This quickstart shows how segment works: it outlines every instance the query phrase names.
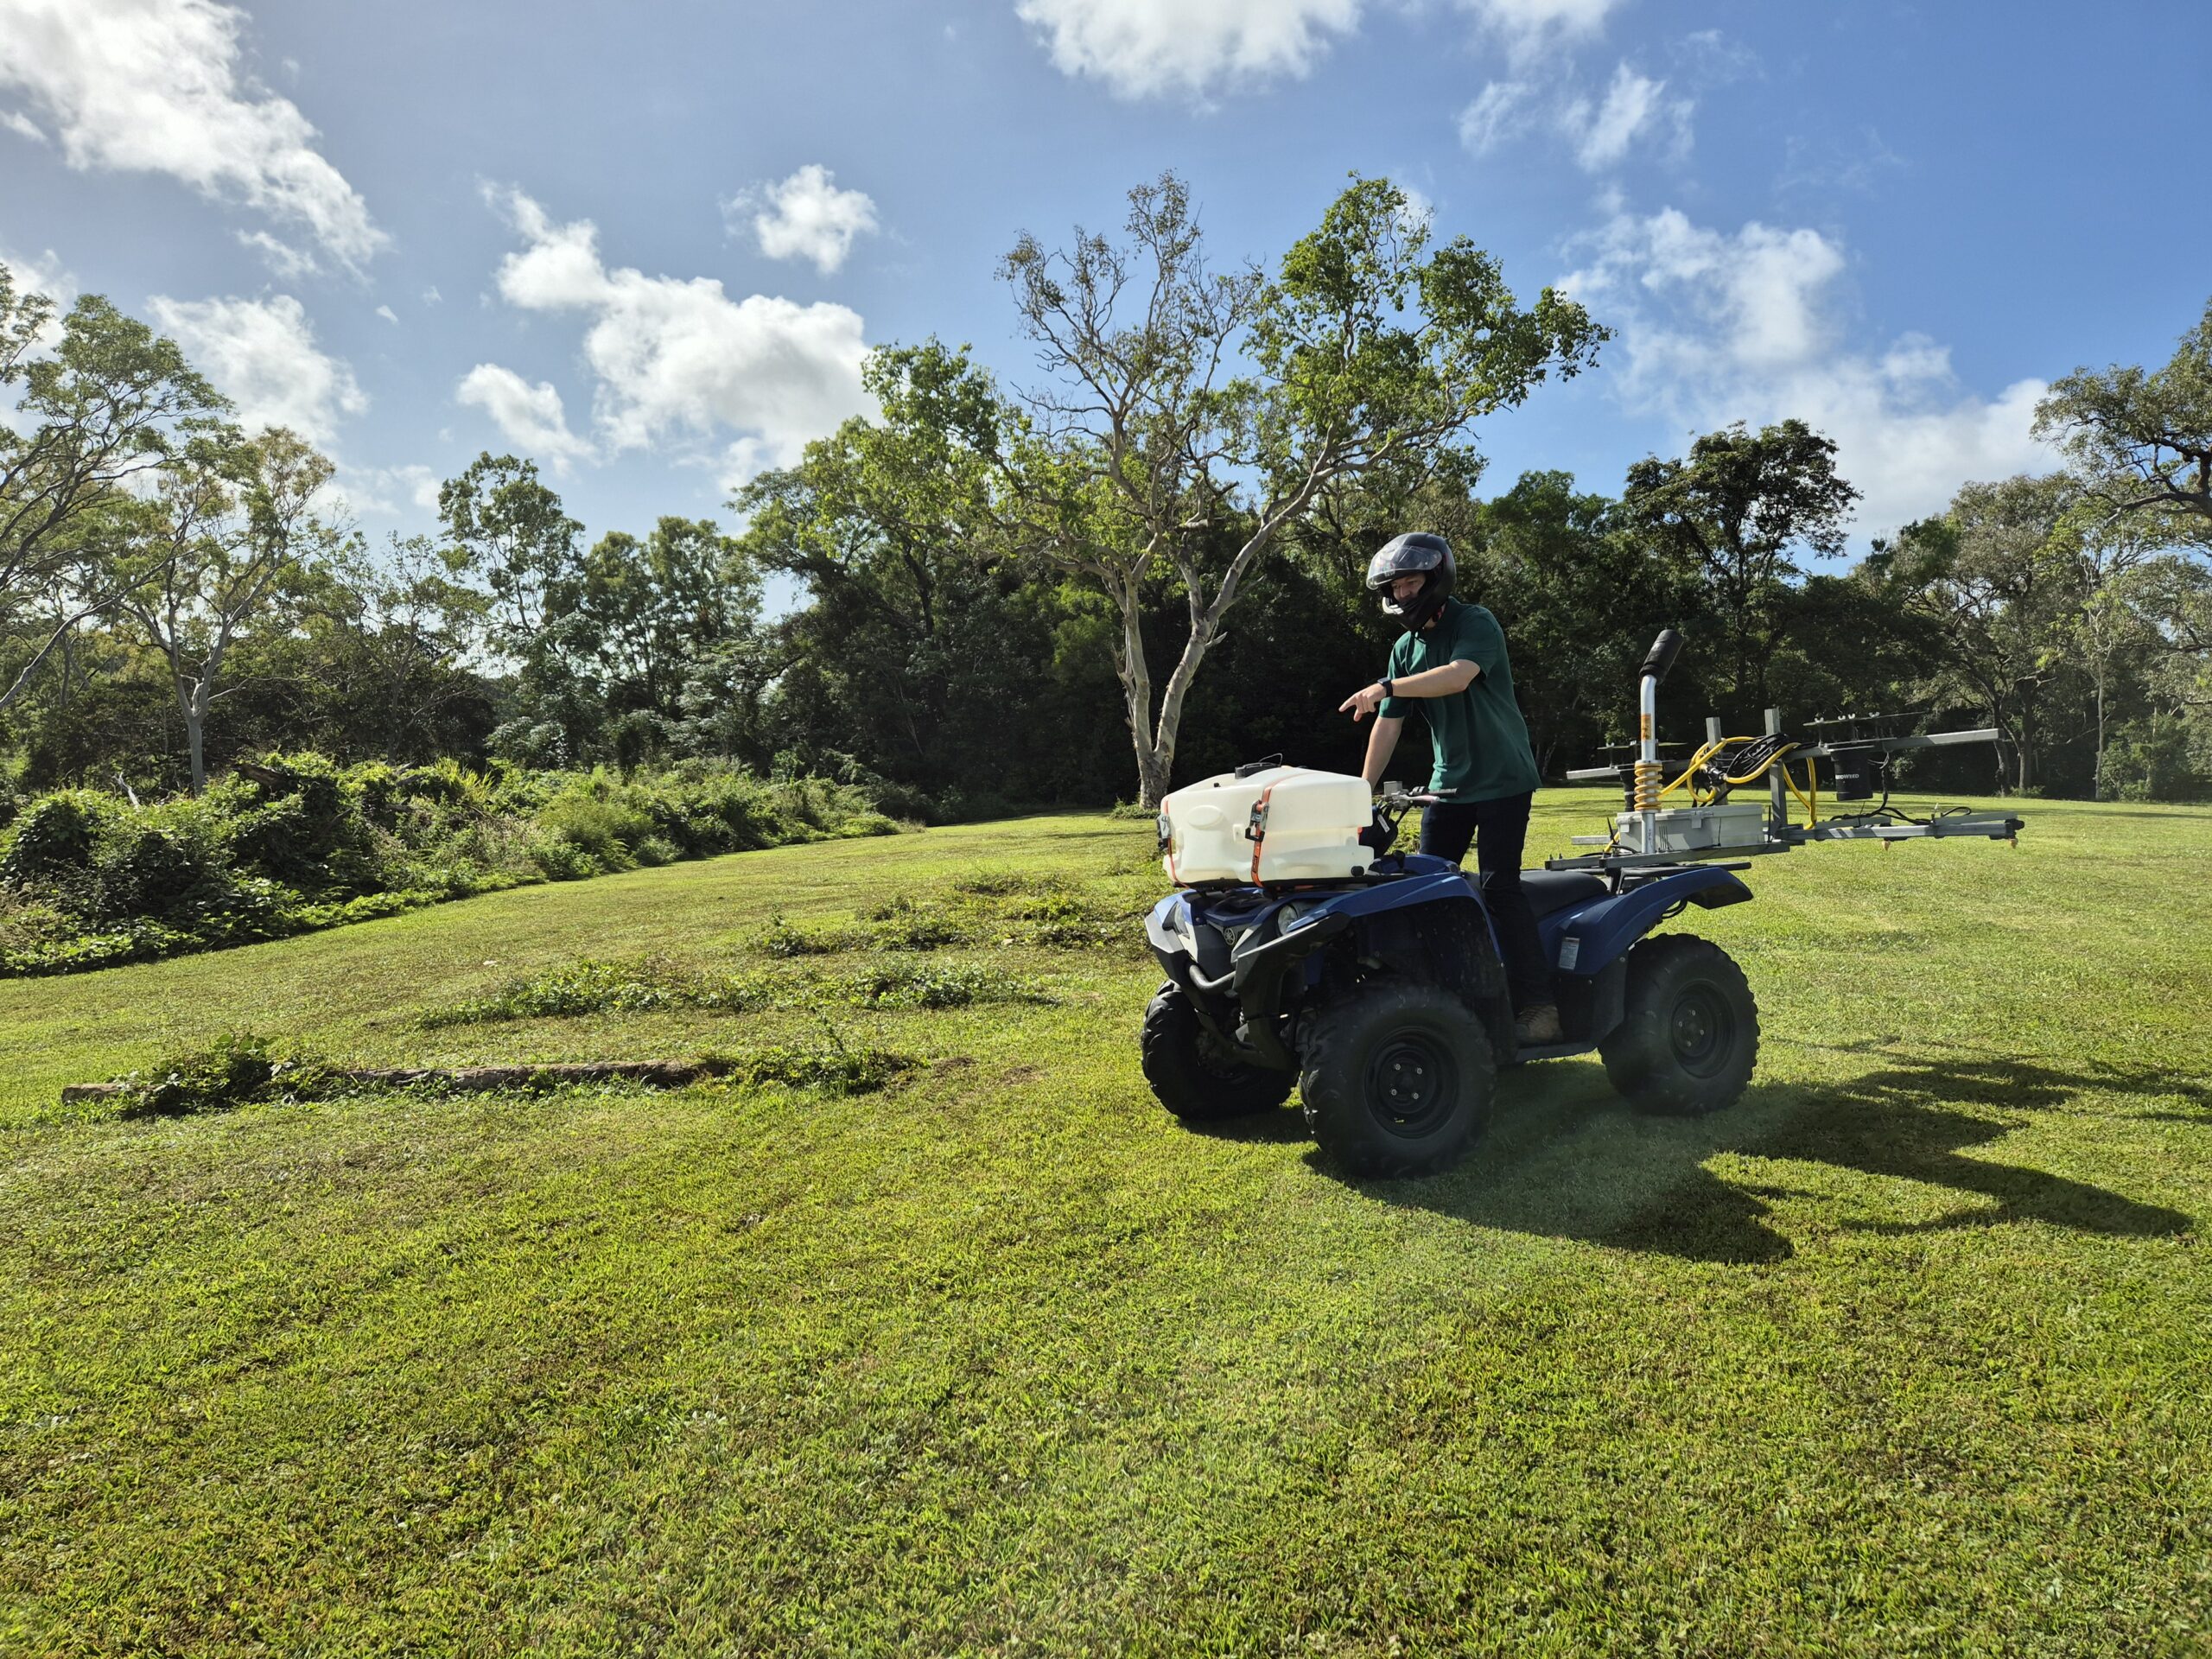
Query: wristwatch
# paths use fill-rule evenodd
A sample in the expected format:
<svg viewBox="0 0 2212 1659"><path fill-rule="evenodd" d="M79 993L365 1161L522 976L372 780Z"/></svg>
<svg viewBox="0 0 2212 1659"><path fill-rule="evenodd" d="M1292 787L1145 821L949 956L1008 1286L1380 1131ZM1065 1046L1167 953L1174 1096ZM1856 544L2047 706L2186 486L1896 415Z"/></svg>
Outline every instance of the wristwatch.
<svg viewBox="0 0 2212 1659"><path fill-rule="evenodd" d="M1385 699L1394 696L1394 680L1389 677L1385 677L1378 682Z"/></svg>

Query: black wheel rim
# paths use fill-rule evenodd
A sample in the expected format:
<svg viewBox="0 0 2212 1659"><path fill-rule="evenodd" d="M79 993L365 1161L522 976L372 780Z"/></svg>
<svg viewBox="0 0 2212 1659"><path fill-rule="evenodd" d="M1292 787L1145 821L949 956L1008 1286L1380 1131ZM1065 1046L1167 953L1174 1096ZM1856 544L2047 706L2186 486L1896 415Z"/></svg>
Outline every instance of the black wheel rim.
<svg viewBox="0 0 2212 1659"><path fill-rule="evenodd" d="M1675 999L1669 1022L1669 1035L1675 1059L1685 1072L1698 1077L1713 1077L1726 1069L1734 1047L1735 1012L1719 988L1702 981L1685 986Z"/></svg>
<svg viewBox="0 0 2212 1659"><path fill-rule="evenodd" d="M1458 1104L1460 1091L1457 1065L1448 1047L1433 1035L1418 1031L1395 1032L1378 1045L1368 1065L1365 1077L1367 1103L1376 1121L1395 1135L1415 1139L1431 1135L1448 1119Z"/></svg>

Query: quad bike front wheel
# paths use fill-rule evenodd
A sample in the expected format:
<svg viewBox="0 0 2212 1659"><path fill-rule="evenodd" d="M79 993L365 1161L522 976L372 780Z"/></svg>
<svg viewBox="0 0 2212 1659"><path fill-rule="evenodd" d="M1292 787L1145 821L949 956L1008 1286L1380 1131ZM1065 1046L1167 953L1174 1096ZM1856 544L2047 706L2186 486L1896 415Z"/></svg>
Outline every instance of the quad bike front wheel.
<svg viewBox="0 0 2212 1659"><path fill-rule="evenodd" d="M1726 1108L1742 1095L1756 1065L1759 1038L1757 1004L1741 968L1719 946L1692 935L1671 934L1646 938L1634 947L1627 960L1624 1020L1599 1047L1611 1084L1637 1110L1657 1115L1701 1116Z"/></svg>
<svg viewBox="0 0 2212 1659"><path fill-rule="evenodd" d="M1360 1178L1427 1175L1458 1162L1486 1126L1496 1067L1486 1031L1464 1001L1440 987L1415 983L1370 983L1315 1014L1302 1037L1300 1090L1305 1116L1320 1147L1347 1173Z"/></svg>
<svg viewBox="0 0 2212 1659"><path fill-rule="evenodd" d="M1148 1084L1166 1109L1185 1122L1220 1121L1277 1109L1286 1102L1294 1080L1288 1071L1252 1066L1239 1060L1202 1023L1185 991L1172 983L1161 986L1147 1008L1141 1035L1141 1065Z"/></svg>

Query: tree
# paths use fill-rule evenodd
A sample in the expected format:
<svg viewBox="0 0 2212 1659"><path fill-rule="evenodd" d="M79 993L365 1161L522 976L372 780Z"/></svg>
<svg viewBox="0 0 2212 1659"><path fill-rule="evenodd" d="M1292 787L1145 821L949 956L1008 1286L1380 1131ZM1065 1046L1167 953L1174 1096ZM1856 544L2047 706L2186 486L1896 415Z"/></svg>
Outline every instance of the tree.
<svg viewBox="0 0 2212 1659"><path fill-rule="evenodd" d="M1620 530L1617 504L1602 494L1577 491L1571 474L1548 471L1525 473L1510 490L1481 505L1475 538L1463 557L1462 588L1497 613L1513 643L1514 679L1541 770L1552 770L1552 757L1567 744L1586 748L1618 727L1625 712L1622 691L1658 628L1683 622L1681 574Z"/></svg>
<svg viewBox="0 0 2212 1659"><path fill-rule="evenodd" d="M2093 493L2120 512L2156 510L2190 516L2198 522L2198 535L2212 540L2212 301L2201 321L2182 339L2171 362L2155 372L2117 365L2100 373L2083 367L2056 382L2036 411L2036 435L2058 442L2088 479Z"/></svg>
<svg viewBox="0 0 2212 1659"><path fill-rule="evenodd" d="M664 517L644 541L625 532L610 532L592 548L571 590L556 593L555 620L571 613L582 620L608 705L620 712L639 711L672 720L690 664L751 623L760 599L760 578L738 546L711 520Z"/></svg>
<svg viewBox="0 0 2212 1659"><path fill-rule="evenodd" d="M541 764L570 764L583 755L603 721L604 712L589 681L572 604L564 616L556 595L574 593L583 575L577 542L584 526L567 515L558 495L540 481L534 462L484 453L460 475L440 486L439 510L448 532L447 562L455 575L474 577L484 583L486 642L494 653L518 667L512 690L518 709L493 735L494 747L504 754Z"/></svg>
<svg viewBox="0 0 2212 1659"><path fill-rule="evenodd" d="M609 715L604 734L618 762L626 768L673 741L694 666L717 648L753 629L761 591L758 574L738 545L713 522L664 516L644 542L625 531L608 532L586 555L578 575L550 584L546 602L549 631L561 638Z"/></svg>
<svg viewBox="0 0 2212 1659"><path fill-rule="evenodd" d="M463 474L440 486L439 512L451 542L447 561L456 573L480 576L490 594L487 617L494 648L512 658L527 660L546 632L548 588L580 575L575 543L584 526L566 515L558 495L539 481L535 462L483 453Z"/></svg>
<svg viewBox="0 0 2212 1659"><path fill-rule="evenodd" d="M186 729L192 790L197 795L205 786L204 732L215 690L233 646L299 584L309 561L335 545L336 533L313 516L312 500L331 477L332 465L290 431L274 428L251 442L232 439L197 445L184 462L163 469L147 537L134 556L135 569L147 574L127 582L119 602L167 663Z"/></svg>
<svg viewBox="0 0 2212 1659"><path fill-rule="evenodd" d="M933 339L918 346L878 348L862 366L863 386L880 411L875 419L855 417L829 437L808 444L799 467L757 478L729 504L753 524L748 543L768 567L799 577L819 593L842 587L859 588L904 632L919 639L937 632L938 593L950 563L974 563L996 526L992 498L1007 413L988 374L971 363L967 346L950 351Z"/></svg>
<svg viewBox="0 0 2212 1659"><path fill-rule="evenodd" d="M995 498L1007 413L988 374L935 340L874 351L863 366L863 385L880 410L807 445L798 465L756 478L730 504L749 521L743 547L760 568L798 578L814 602L810 613L791 618L782 631L787 649L809 659L801 672L817 709L791 710L808 748L830 765L832 751L926 789L943 790L963 768L972 776L1007 753L1003 711L1025 674L1033 678L1043 664L1007 661L1015 652L996 566L1001 543Z"/></svg>
<svg viewBox="0 0 2212 1659"><path fill-rule="evenodd" d="M1701 583L1709 607L1723 631L1732 673L1726 689L1744 714L1769 703L1769 668L1793 579L1803 576L1799 550L1833 557L1843 550L1846 522L1859 493L1834 472L1835 445L1801 421L1790 419L1751 434L1740 423L1694 440L1688 461L1647 459L1630 467L1620 512L1627 531Z"/></svg>
<svg viewBox="0 0 2212 1659"><path fill-rule="evenodd" d="M419 763L446 754L479 753L490 728L491 686L467 665L483 620L486 595L457 581L432 537L392 535L378 557L355 541L332 548L306 575L296 638L247 642L241 649L241 667L253 673L289 681L299 704L273 735L279 743L307 742L342 758L374 756Z"/></svg>
<svg viewBox="0 0 2212 1659"><path fill-rule="evenodd" d="M1930 687L1959 690L1989 710L2014 758L2009 779L1999 753L1999 782L2025 791L2037 782L2040 711L2045 688L2063 655L2076 592L2070 517L2080 505L2080 486L2063 474L1962 486L1943 518L1910 524L1893 542L1877 543L1863 574L1931 627L1943 653Z"/></svg>
<svg viewBox="0 0 2212 1659"><path fill-rule="evenodd" d="M1194 677L1260 556L1336 480L1388 466L1418 469L1482 416L1519 403L1549 374L1568 378L1592 361L1604 332L1577 305L1547 289L1524 311L1504 285L1497 262L1461 237L1431 252L1429 224L1387 180L1356 180L1268 279L1256 270L1211 270L1185 186L1171 173L1130 193L1124 246L1078 229L1071 248L1053 253L1024 233L1001 267L1046 379L1026 396L1027 427L1014 459L1013 499L1023 546L1106 595L1120 620L1115 655L1144 803L1155 804L1169 785L1183 709ZM1147 585L1165 576L1187 617L1180 651L1157 697L1142 626Z"/></svg>
<svg viewBox="0 0 2212 1659"><path fill-rule="evenodd" d="M2183 747L2192 752L2199 772L2212 773L2212 564L2190 552L2160 552L2127 576L2126 588L2144 658L2143 684L2152 729L2170 720Z"/></svg>
<svg viewBox="0 0 2212 1659"><path fill-rule="evenodd" d="M176 346L96 296L81 296L72 308L49 353L54 306L44 296L18 290L8 266L0 263L0 388L21 386L13 421L0 420L0 629L14 629L29 611L45 613L27 660L0 693L0 712L15 703L52 652L82 623L111 610L124 593L95 521L126 503L130 487L167 466L191 442L217 435L229 405L187 363ZM130 581L148 579L150 569L133 566Z"/></svg>
<svg viewBox="0 0 2212 1659"><path fill-rule="evenodd" d="M2087 501L2075 512L2075 523L2060 535L2072 554L2073 610L2065 627L2065 644L2092 683L2094 743L2092 799L2104 800L2109 693L2121 657L2131 650L2146 650L2155 638L2155 625L2144 607L2141 577L2149 562L2166 545L2165 515L2089 509Z"/></svg>

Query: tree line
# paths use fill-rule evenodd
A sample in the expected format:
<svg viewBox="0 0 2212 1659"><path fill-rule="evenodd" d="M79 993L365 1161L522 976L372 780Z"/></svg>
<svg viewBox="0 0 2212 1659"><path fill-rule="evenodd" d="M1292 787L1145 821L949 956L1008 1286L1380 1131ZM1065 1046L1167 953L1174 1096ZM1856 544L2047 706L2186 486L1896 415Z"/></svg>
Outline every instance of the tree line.
<svg viewBox="0 0 2212 1659"><path fill-rule="evenodd" d="M2080 371L2055 383L2036 419L2067 464L2049 475L1962 483L1948 508L1844 559L1857 494L1827 438L1798 420L1727 428L1631 466L1613 493L1538 471L1486 494L1476 423L1599 363L1608 330L1551 289L1522 304L1493 258L1462 238L1442 243L1387 181L1358 179L1273 267L1214 265L1184 186L1171 175L1133 191L1119 233L1018 240L997 271L1035 371L1014 388L938 340L875 350L864 373L875 407L734 493L728 524L677 517L590 539L528 458L486 454L439 491L439 530L372 547L329 513L331 462L289 432L248 433L174 344L95 296L60 314L1 268L0 743L16 794L72 784L198 792L212 772L264 750L315 748L338 760L631 768L695 756L863 785L900 814L957 817L1028 804L1152 801L1172 785L1264 753L1356 770L1359 735L1332 711L1382 664L1389 633L1361 583L1368 553L1400 529L1440 531L1461 553L1461 588L1504 622L1540 764L1551 777L1625 733L1632 666L1660 625L1692 636L1669 705L1752 730L1764 707L1995 725L2006 740L1994 755L1939 751L1922 775L1952 787L2177 799L2212 791L2212 307L2164 367Z"/></svg>

